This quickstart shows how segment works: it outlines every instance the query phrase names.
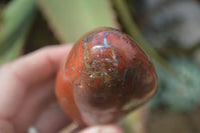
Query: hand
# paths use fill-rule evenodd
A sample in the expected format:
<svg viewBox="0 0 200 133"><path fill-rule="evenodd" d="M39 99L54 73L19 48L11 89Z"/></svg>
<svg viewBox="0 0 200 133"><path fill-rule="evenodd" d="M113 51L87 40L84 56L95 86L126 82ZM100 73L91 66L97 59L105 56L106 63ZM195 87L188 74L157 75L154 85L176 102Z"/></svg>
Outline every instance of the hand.
<svg viewBox="0 0 200 133"><path fill-rule="evenodd" d="M71 121L62 111L56 103L56 100L54 92L54 82L56 73L62 61L68 54L71 48L71 45L62 45L58 46L52 46L43 48L28 55L20 58L12 62L5 64L0 67L0 133L25 133L31 125L40 133L55 133L59 131L63 128L71 123ZM104 126L90 127L81 131L81 133L99 133L101 130L101 133L122 133L121 129L114 125L108 125Z"/></svg>

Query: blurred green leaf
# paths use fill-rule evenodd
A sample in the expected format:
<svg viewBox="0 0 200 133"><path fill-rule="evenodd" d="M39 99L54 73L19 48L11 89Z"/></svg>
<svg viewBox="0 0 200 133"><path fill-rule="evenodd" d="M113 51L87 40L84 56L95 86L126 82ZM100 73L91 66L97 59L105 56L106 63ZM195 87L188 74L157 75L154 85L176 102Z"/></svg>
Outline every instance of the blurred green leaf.
<svg viewBox="0 0 200 133"><path fill-rule="evenodd" d="M157 107L160 104L165 105L169 110L178 111L186 111L194 109L197 105L200 105L200 96L199 98L200 91L199 86L200 88L200 77L199 79L200 71L199 66L194 62L192 58L184 57L180 57L172 56L169 60L170 63L177 69L182 73L182 76L178 79L174 77L168 73L164 72L161 68L158 67L157 69L160 82L159 87L160 89L151 103L153 108Z"/></svg>
<svg viewBox="0 0 200 133"><path fill-rule="evenodd" d="M41 10L45 16L53 31L56 35L59 40L64 43L78 41L76 40L82 36L82 35L91 30L98 27L117 27L117 25L114 12L112 10L110 1L106 0L57 0L59 1L53 0L37 0L38 3Z"/></svg>
<svg viewBox="0 0 200 133"><path fill-rule="evenodd" d="M31 23L34 17L36 4L34 0L13 0L6 6L2 12L1 16L0 31L0 65L5 62L9 61L15 58L20 53L24 43L26 37L26 33L27 33Z"/></svg>

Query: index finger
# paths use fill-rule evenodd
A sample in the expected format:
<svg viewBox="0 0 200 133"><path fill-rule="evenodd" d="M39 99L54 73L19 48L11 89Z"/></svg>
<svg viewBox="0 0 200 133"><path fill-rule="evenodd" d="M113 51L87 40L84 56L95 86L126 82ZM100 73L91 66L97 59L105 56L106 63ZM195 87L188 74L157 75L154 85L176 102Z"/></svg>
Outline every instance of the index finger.
<svg viewBox="0 0 200 133"><path fill-rule="evenodd" d="M18 79L19 83L20 84L22 80L24 86L28 87L32 85L36 84L50 77L55 74L63 59L66 58L66 57L71 49L71 45L61 45L59 46L49 46L36 51L28 55L21 58L20 58L12 63L11 64L9 70L12 74L13 72L12 76L16 77Z"/></svg>
<svg viewBox="0 0 200 133"><path fill-rule="evenodd" d="M68 45L61 45L59 46L52 46L41 49L30 54L26 56L22 57L15 61L1 67L0 70L0 118L6 119L12 117L16 111L20 106L22 101L26 94L28 88L30 88L36 84L42 83L43 81L48 79L55 75L56 72L59 66L62 61L68 54L72 46Z"/></svg>

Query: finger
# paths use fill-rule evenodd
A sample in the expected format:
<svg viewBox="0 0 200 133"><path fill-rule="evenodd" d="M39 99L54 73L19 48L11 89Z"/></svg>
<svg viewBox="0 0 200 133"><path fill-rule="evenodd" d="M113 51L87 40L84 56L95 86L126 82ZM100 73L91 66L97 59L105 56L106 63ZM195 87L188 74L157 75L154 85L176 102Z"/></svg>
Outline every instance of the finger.
<svg viewBox="0 0 200 133"><path fill-rule="evenodd" d="M102 126L96 126L87 128L79 132L80 133L123 133L122 129L118 126L116 125L104 125Z"/></svg>
<svg viewBox="0 0 200 133"><path fill-rule="evenodd" d="M13 126L10 122L4 120L0 120L0 133L15 133L15 130Z"/></svg>
<svg viewBox="0 0 200 133"><path fill-rule="evenodd" d="M45 108L53 101L55 101L54 88L54 81L55 80L51 79L44 84L40 86L36 89L33 89L26 97L24 103L15 116L12 120L15 126L17 131L22 133L26 131L28 127L34 123L41 112Z"/></svg>
<svg viewBox="0 0 200 133"><path fill-rule="evenodd" d="M27 87L40 83L56 73L58 68L60 65L62 61L68 54L71 48L71 45L63 45L61 46L51 46L43 48L19 59L14 62L13 61L12 68L11 66L12 71L18 79L19 80L21 80L23 85L24 85Z"/></svg>
<svg viewBox="0 0 200 133"><path fill-rule="evenodd" d="M39 133L56 133L71 123L71 121L66 115L60 108L57 104L56 106L51 107L47 109L42 113L38 119L35 124L35 128L37 129Z"/></svg>
<svg viewBox="0 0 200 133"><path fill-rule="evenodd" d="M23 57L12 63L7 64L1 67L0 70L0 118L3 119L9 119L14 116L17 111L20 107L23 101L26 94L26 90L30 88L30 86L34 85L34 84L43 82L45 79L55 74L62 59L68 54L71 47L72 46L68 46L65 45L61 46L52 46L35 52L27 56Z"/></svg>

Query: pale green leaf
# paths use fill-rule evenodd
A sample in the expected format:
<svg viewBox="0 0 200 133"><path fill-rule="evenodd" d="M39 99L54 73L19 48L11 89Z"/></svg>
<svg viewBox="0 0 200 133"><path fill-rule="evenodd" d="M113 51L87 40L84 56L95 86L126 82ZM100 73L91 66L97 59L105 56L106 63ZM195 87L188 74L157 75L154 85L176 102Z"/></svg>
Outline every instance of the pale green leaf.
<svg viewBox="0 0 200 133"><path fill-rule="evenodd" d="M91 30L98 27L114 27L116 28L117 26L114 13L112 9L110 1L106 0L53 0L37 0L38 3L41 10L45 16L47 20L53 31L59 40L64 43L67 42L73 42L78 40L82 35Z"/></svg>
<svg viewBox="0 0 200 133"><path fill-rule="evenodd" d="M0 64L11 60L15 58L20 53L23 46L25 40L26 34L32 21L34 17L36 5L34 0L13 0L6 6L2 12L1 16L0 31Z"/></svg>

